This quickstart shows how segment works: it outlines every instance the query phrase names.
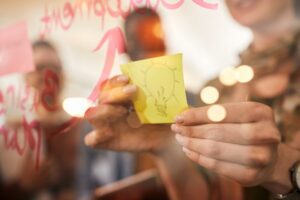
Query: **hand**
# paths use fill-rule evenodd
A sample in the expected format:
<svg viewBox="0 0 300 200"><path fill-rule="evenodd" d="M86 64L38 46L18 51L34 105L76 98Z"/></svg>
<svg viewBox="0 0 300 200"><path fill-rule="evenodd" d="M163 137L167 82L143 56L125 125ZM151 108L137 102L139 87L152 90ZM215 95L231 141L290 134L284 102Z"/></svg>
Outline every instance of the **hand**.
<svg viewBox="0 0 300 200"><path fill-rule="evenodd" d="M137 90L136 86L130 85L128 77L121 75L122 76L117 76L109 80L103 85L99 101L102 102L98 106L88 110L85 116L94 127L94 130L85 137L85 141L86 145L96 148L102 148L120 151L149 151L158 152L163 149L168 142L168 138L170 138L171 132L169 125L144 125L140 124L135 112L128 111L131 106L130 100Z"/></svg>
<svg viewBox="0 0 300 200"><path fill-rule="evenodd" d="M195 108L186 111L177 117L177 123L172 125L172 130L177 133L176 138L179 144L183 145L183 150L190 159L208 169L237 181L245 186L251 186L261 184L269 181L275 168L278 154L278 145L281 139L275 124L272 110L268 107L262 104L249 102L241 102L221 105L226 109L226 116L220 123L214 123L208 118L207 113L209 106L205 107Z"/></svg>

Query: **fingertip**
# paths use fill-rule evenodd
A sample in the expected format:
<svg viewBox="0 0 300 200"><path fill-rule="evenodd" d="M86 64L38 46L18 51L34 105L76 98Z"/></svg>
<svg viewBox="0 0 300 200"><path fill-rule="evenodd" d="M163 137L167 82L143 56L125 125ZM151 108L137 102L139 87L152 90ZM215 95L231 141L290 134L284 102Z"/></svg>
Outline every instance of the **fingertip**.
<svg viewBox="0 0 300 200"><path fill-rule="evenodd" d="M129 94L130 95L136 92L137 90L137 86L135 85L130 84L126 86L121 90L126 94Z"/></svg>
<svg viewBox="0 0 300 200"><path fill-rule="evenodd" d="M95 145L94 141L93 143L94 139L93 134L95 132L91 132L87 134L84 138L84 142L86 146L94 147Z"/></svg>
<svg viewBox="0 0 300 200"><path fill-rule="evenodd" d="M176 134L175 137L176 140L180 145L185 146L186 144L186 139L182 136L180 134Z"/></svg>
<svg viewBox="0 0 300 200"><path fill-rule="evenodd" d="M176 116L175 119L175 123L182 124L184 123L184 118L183 114L180 114Z"/></svg>
<svg viewBox="0 0 300 200"><path fill-rule="evenodd" d="M116 82L123 83L128 83L129 79L129 77L125 75L120 75L118 76L117 76L116 80L118 81Z"/></svg>
<svg viewBox="0 0 300 200"><path fill-rule="evenodd" d="M185 147L182 147L182 150L188 158L195 162L197 162L197 157L200 156L196 153L190 150Z"/></svg>
<svg viewBox="0 0 300 200"><path fill-rule="evenodd" d="M172 124L171 126L171 130L176 133L179 133L180 131L179 126L176 124Z"/></svg>
<svg viewBox="0 0 300 200"><path fill-rule="evenodd" d="M187 154L190 154L192 152L190 150L185 147L182 147L182 151Z"/></svg>

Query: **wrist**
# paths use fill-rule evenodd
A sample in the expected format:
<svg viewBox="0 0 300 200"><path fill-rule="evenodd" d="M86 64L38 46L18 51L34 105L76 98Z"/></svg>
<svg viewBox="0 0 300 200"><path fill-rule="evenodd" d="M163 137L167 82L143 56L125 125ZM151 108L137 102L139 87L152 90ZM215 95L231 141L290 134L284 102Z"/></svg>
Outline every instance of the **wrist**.
<svg viewBox="0 0 300 200"><path fill-rule="evenodd" d="M296 161L300 160L300 155L298 151L294 149L291 148L285 144L281 143L278 148L278 158L274 168L271 174L268 179L261 185L264 187L274 194L285 194L290 193L293 189L292 183L291 180L290 170L295 163Z"/></svg>

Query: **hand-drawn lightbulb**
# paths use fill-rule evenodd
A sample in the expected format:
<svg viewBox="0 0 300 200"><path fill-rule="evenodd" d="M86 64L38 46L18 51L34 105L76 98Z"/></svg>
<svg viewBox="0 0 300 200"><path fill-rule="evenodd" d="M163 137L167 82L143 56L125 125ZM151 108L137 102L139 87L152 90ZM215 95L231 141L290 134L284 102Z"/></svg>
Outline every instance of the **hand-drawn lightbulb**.
<svg viewBox="0 0 300 200"><path fill-rule="evenodd" d="M143 86L145 89L145 93L148 98L153 98L155 107L158 114L164 117L168 116L167 111L167 104L169 100L173 98L177 101L178 101L175 95L175 87L177 82L179 82L176 78L176 68L168 65L165 63L152 63L152 65L142 70L144 77L144 81ZM157 74L163 74L164 79L162 79L158 80Z"/></svg>

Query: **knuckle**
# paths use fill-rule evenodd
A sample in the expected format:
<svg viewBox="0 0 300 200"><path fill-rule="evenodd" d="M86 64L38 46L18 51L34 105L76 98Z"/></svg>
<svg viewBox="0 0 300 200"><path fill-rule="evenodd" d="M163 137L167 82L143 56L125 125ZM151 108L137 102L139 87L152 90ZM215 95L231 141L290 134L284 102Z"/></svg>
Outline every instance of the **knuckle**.
<svg viewBox="0 0 300 200"><path fill-rule="evenodd" d="M280 143L281 139L281 136L276 126L273 122L268 122L266 123L259 123L258 127L257 125L256 127L254 135L255 135L256 140L258 140L265 143L276 143L276 144Z"/></svg>
<svg viewBox="0 0 300 200"><path fill-rule="evenodd" d="M258 103L254 103L256 104L253 104L252 113L255 118L261 117L265 110L264 111L264 107L263 104Z"/></svg>
<svg viewBox="0 0 300 200"><path fill-rule="evenodd" d="M268 133L268 138L270 141L270 142L278 144L281 142L281 136L277 128L276 126L275 128L275 124L271 123L273 124L270 129Z"/></svg>
<svg viewBox="0 0 300 200"><path fill-rule="evenodd" d="M260 119L264 119L273 120L273 116L274 116L272 108L264 104L258 103L254 103L253 106L252 111L251 111L253 114L255 118Z"/></svg>
<svg viewBox="0 0 300 200"><path fill-rule="evenodd" d="M252 150L250 155L251 155L250 159L252 164L259 166L266 166L272 161L272 157L270 152L269 149L264 149L256 150L258 149L254 149Z"/></svg>

